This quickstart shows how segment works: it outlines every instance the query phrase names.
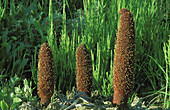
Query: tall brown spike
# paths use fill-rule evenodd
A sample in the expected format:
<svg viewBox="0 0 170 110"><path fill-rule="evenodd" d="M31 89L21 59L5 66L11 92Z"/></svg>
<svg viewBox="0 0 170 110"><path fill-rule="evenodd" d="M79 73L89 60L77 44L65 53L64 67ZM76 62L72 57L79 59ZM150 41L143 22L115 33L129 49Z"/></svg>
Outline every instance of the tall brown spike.
<svg viewBox="0 0 170 110"><path fill-rule="evenodd" d="M54 89L54 62L52 52L48 44L46 43L44 43L43 45L42 43L39 54L38 71L38 93L41 98L41 105L47 107L51 100L51 96L53 95Z"/></svg>
<svg viewBox="0 0 170 110"><path fill-rule="evenodd" d="M115 105L120 106L124 109L128 108L127 107L128 98L133 88L133 82L134 68L134 64L135 46L135 33L133 17L131 12L127 9L123 8L124 9L120 9L119 14L120 12L120 25L118 31L116 43L115 47L115 51L113 67L113 85L114 93L113 100L113 104L117 104Z"/></svg>
<svg viewBox="0 0 170 110"><path fill-rule="evenodd" d="M85 92L87 96L91 96L92 84L92 77L93 79L92 68L91 57L90 53L87 49L85 44L80 44L78 48L77 47L76 61L77 59L76 63L77 65L76 70L77 74L76 72L77 82L77 87L79 91L83 91Z"/></svg>

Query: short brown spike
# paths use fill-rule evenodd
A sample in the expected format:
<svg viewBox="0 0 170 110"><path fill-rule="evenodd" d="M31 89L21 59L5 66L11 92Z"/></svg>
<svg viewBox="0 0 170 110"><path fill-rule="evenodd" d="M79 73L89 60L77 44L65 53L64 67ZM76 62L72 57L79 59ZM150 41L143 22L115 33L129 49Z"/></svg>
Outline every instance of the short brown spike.
<svg viewBox="0 0 170 110"><path fill-rule="evenodd" d="M43 43L45 44L42 44L39 52L39 56L38 69L38 93L41 98L41 105L47 107L51 100L51 96L53 95L54 89L54 62L52 52L48 44L47 43Z"/></svg>
<svg viewBox="0 0 170 110"><path fill-rule="evenodd" d="M76 70L77 86L77 87L79 91L83 91L85 92L87 96L91 96L92 84L92 77L93 79L92 68L91 57L90 53L87 49L85 44L80 44L78 48L77 47L76 62L77 65Z"/></svg>

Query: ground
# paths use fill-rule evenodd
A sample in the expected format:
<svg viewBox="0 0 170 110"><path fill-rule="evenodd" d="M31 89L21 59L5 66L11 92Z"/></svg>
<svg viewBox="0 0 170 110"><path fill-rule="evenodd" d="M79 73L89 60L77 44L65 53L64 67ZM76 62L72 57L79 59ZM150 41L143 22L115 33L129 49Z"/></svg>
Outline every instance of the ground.
<svg viewBox="0 0 170 110"><path fill-rule="evenodd" d="M40 104L40 100L39 103L38 101L36 105L31 103L32 102L23 102L21 106L20 107L19 106L20 110L35 110L39 109L50 110L59 110L57 109L66 110L102 110L118 110L118 108L114 107L114 105L112 103L112 96L104 97L99 95L98 92L99 91L93 91L91 97L87 97L84 92L78 92L74 87L72 91L67 97L65 95L58 93L60 92L55 92L53 98L53 102L50 103L47 107L48 108L42 108ZM128 104L130 110L164 110L160 107L156 106L152 106L148 107L144 105L144 101L140 98L136 96L131 104ZM166 110L168 110L167 108Z"/></svg>

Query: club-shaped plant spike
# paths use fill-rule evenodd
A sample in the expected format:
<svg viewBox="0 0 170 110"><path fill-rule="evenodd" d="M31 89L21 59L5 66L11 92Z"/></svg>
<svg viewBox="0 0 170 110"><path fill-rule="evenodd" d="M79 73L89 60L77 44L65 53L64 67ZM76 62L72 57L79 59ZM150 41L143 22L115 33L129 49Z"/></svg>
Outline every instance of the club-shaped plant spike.
<svg viewBox="0 0 170 110"><path fill-rule="evenodd" d="M92 77L93 79L92 68L91 57L90 53L87 49L85 44L80 44L78 48L77 47L76 61L77 59L76 63L77 65L76 70L77 86L78 90L81 91L85 92L87 96L91 97L89 96L91 96L92 84Z"/></svg>
<svg viewBox="0 0 170 110"><path fill-rule="evenodd" d="M41 105L47 107L51 100L51 96L53 95L54 89L54 62L52 52L48 44L47 43L43 43L45 44L42 44L39 52L39 56L38 69L38 93L41 98Z"/></svg>
<svg viewBox="0 0 170 110"><path fill-rule="evenodd" d="M120 107L126 110L128 108L127 104L129 95L131 94L133 87L133 82L134 68L134 64L135 46L135 35L134 22L132 14L128 9L123 8L119 10L120 18L120 23L118 31L116 43L115 47L115 51L113 67L113 85L114 93L113 100L113 104L115 104Z"/></svg>

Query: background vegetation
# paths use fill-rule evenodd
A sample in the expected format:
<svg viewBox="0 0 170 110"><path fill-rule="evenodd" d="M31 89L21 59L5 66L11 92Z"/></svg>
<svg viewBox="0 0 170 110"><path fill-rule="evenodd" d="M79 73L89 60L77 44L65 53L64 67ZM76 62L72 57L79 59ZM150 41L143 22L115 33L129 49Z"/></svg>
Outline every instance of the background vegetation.
<svg viewBox="0 0 170 110"><path fill-rule="evenodd" d="M85 0L81 1L77 0L52 0L52 4L53 8L49 11L49 0L43 0L42 1L36 0L27 1L11 0L2 0L0 3L0 77L0 95L1 107L8 104L12 109L25 101L30 101L34 102L40 99L37 95L37 66L39 49L41 44L45 42L48 42L52 48L55 59L56 72L55 77L56 83L55 90L60 91L65 94L71 92L72 87L76 85L75 75L76 61L76 49L81 43L85 43L87 47L91 52L93 72L93 90L98 90L100 94L106 96L113 96L112 79L112 71L115 41L119 23L119 16L118 12L120 8L128 8L133 14L135 23L136 37L135 80L134 91L129 100L129 104L135 96L141 97L145 100L147 105L160 105L165 108L169 108L170 92L170 88L169 84L170 80L169 76L170 72L170 33L169 28L170 20L169 15L170 10L169 6L170 2L169 0Z"/></svg>

